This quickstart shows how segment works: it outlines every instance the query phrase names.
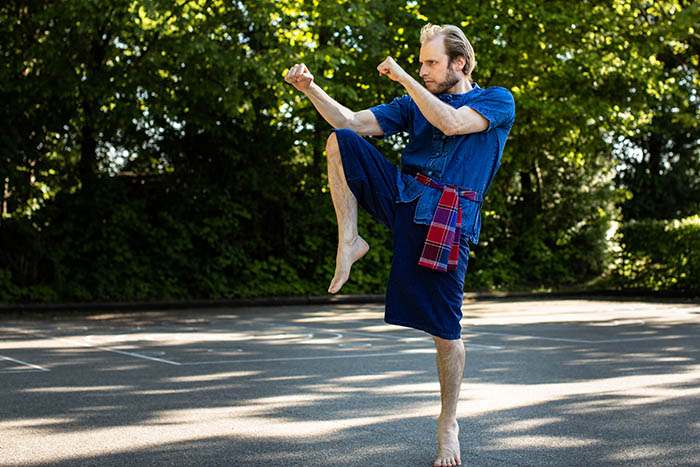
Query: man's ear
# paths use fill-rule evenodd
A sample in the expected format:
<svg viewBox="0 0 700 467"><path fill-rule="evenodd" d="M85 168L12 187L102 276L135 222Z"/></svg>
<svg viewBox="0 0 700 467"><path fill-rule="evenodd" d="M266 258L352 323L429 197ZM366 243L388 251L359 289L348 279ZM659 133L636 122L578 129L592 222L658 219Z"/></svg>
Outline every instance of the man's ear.
<svg viewBox="0 0 700 467"><path fill-rule="evenodd" d="M459 72L461 72L466 64L466 57L465 57L461 55L452 60L452 64L454 71Z"/></svg>

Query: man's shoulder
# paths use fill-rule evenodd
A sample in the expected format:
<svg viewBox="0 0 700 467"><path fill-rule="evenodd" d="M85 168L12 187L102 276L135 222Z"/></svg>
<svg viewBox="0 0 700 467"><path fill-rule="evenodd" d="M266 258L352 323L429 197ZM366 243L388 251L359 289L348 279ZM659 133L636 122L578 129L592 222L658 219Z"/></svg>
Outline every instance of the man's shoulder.
<svg viewBox="0 0 700 467"><path fill-rule="evenodd" d="M504 87L495 85L497 86L491 86L487 88L479 88L478 97L504 96L510 96L512 99L512 94L510 90Z"/></svg>
<svg viewBox="0 0 700 467"><path fill-rule="evenodd" d="M414 104L415 103L412 97L408 94L404 94L394 99L397 101L401 102L402 104L409 105L413 103Z"/></svg>
<svg viewBox="0 0 700 467"><path fill-rule="evenodd" d="M389 101L378 104L372 108L377 108L389 105L407 107L411 105L415 105L415 103L409 94L406 94L396 97Z"/></svg>
<svg viewBox="0 0 700 467"><path fill-rule="evenodd" d="M515 103L514 98L510 90L501 86L491 86L487 88L478 88L479 92L471 99L467 99L466 105L469 105L469 101L475 104L479 102L485 103L489 102L494 103L498 103L499 106L503 106L506 108L515 108Z"/></svg>

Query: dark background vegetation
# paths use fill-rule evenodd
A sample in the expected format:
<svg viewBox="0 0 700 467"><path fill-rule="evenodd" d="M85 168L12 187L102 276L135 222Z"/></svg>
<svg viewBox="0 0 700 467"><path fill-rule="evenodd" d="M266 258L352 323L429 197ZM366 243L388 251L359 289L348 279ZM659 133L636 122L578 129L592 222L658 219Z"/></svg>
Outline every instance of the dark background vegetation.
<svg viewBox="0 0 700 467"><path fill-rule="evenodd" d="M304 97L282 81L285 70L303 60L330 95L357 111L401 95L399 84L377 77L376 66L389 54L414 74L418 68L418 30L426 21L461 25L475 47L478 64L473 78L482 87L501 85L514 92L517 116L499 172L485 203L482 242L472 250L467 290L532 290L591 287L700 291L700 74L700 4L692 1L567 1L501 0L465 1L311 0L245 1L187 0L6 0L0 7L0 104L4 122L0 130L0 301L7 303L185 299L324 294L333 271L336 231L327 185L323 147L330 129ZM391 257L389 233L362 215L361 230L373 248L356 266L344 293L382 293ZM391 160L397 160L401 137L378 143Z"/></svg>

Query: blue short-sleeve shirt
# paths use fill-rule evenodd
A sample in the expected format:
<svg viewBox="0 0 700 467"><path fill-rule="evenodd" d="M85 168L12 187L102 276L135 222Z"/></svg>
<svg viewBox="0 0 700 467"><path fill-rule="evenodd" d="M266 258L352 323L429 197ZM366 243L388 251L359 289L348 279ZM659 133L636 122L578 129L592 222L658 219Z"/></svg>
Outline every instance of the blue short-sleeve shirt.
<svg viewBox="0 0 700 467"><path fill-rule="evenodd" d="M471 190L477 193L478 202L462 199L462 231L472 243L477 243L481 226L481 203L499 167L506 140L515 119L515 109L513 97L507 89L495 86L483 89L474 83L472 91L461 94L442 94L436 97L455 108L467 106L477 111L489 121L489 128L482 132L464 135L447 136L427 121L410 95L402 95L389 103L376 106L371 109L386 137L402 131L409 133L409 142L402 153L401 170L397 177L399 196L398 202L410 202L419 197L413 222L429 225L441 194L439 190L429 188L415 180L411 175L420 172L446 185L457 185L464 190Z"/></svg>

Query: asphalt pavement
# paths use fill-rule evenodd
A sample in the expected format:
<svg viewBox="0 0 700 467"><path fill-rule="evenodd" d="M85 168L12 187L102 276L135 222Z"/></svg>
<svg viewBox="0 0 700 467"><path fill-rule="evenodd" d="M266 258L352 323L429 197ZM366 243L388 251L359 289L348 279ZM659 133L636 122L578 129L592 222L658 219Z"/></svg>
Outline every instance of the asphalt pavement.
<svg viewBox="0 0 700 467"><path fill-rule="evenodd" d="M383 305L375 303L324 303L292 306L68 312L0 316L0 466L430 466L434 457L439 394L432 339L419 331L384 324ZM700 303L649 302L630 300L520 298L465 301L463 327L467 361L459 409L463 466L700 466Z"/></svg>

